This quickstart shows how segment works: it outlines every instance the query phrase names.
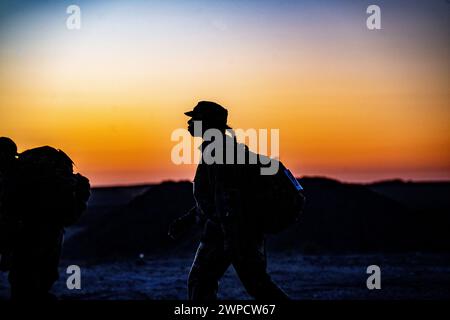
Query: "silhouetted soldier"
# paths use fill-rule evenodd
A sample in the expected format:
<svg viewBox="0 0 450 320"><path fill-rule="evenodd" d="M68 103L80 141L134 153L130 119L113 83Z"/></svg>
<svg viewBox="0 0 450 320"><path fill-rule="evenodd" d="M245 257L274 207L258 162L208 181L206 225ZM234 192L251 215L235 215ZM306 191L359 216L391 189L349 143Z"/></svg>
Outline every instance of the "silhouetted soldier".
<svg viewBox="0 0 450 320"><path fill-rule="evenodd" d="M17 226L14 219L8 215L4 208L4 198L6 185L9 185L17 165L17 146L10 138L4 137L0 137L0 271L8 271L9 269L11 260L12 236L15 232Z"/></svg>
<svg viewBox="0 0 450 320"><path fill-rule="evenodd" d="M194 180L194 195L196 202L196 207L190 210L188 214L174 221L170 227L169 234L175 238L185 226L195 221L200 222L203 226L203 230L201 240L189 274L188 283L188 298L194 300L213 300L217 298L218 282L228 268L232 264L248 293L256 299L280 300L288 299L287 295L273 283L266 270L266 259L264 235L255 219L257 212L251 212L253 208L245 200L245 195L249 187L244 180L246 165L226 164L207 164L203 161L198 166ZM223 154L225 158L225 147L230 145L237 150L237 144L234 139L225 134L226 129L231 129L227 125L227 110L214 102L200 101L193 110L185 113L192 118L188 122L188 131L194 136L202 136L207 129L218 129L222 134L223 140ZM194 132L194 121L201 121L202 127L202 132ZM204 141L201 147L203 159L205 148L212 142Z"/></svg>
<svg viewBox="0 0 450 320"><path fill-rule="evenodd" d="M19 155L17 168L14 173L14 177L5 187L3 208L9 217L13 217L19 224L18 232L14 235L9 277L12 299L31 299L46 300L55 298L49 291L54 283L58 278L58 267L62 246L64 227L74 224L86 207L90 192L89 180L79 174L73 174L73 161L62 151L46 146L26 151Z"/></svg>

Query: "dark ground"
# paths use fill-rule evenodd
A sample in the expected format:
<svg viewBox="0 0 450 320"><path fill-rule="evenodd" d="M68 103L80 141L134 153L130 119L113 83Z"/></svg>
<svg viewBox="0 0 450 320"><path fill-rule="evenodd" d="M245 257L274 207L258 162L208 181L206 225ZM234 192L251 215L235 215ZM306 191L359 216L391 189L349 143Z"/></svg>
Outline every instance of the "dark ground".
<svg viewBox="0 0 450 320"><path fill-rule="evenodd" d="M306 208L300 223L268 239L269 271L275 281L294 299L450 299L450 183L416 183L397 180L365 185L344 183L324 178L304 178L299 181L304 186L307 198ZM186 299L186 279L199 237L199 229L194 227L178 241L171 240L167 235L168 224L193 206L192 184L186 181L127 187L97 188L93 190L88 210L77 224L67 229L60 273L62 278L54 285L54 293L64 299ZM224 299L249 299L231 267L220 284L219 298ZM82 290L69 291L64 284L68 276L65 271L69 264L78 264L82 270ZM381 290L368 290L366 286L366 270L369 265L381 266ZM8 297L8 285L5 273L0 273L0 300ZM136 264L139 253L145 254L143 265Z"/></svg>
<svg viewBox="0 0 450 320"><path fill-rule="evenodd" d="M414 254L378 255L309 255L287 254L273 254L269 256L269 269L273 279L294 299L304 300L389 299L450 299L450 255ZM139 265L134 261L126 261L88 265L80 263L82 275L81 290L68 290L65 284L67 277L64 267L76 262L62 261L60 271L61 277L54 287L53 292L63 299L128 300L159 299L186 299L186 280L192 257L180 258L160 258L156 259L146 258L144 265ZM230 267L220 284L219 299L250 299L242 287L233 269ZM381 290L368 290L366 286L366 267L373 264L379 265L381 269ZM0 272L0 299L6 299L8 295L6 274Z"/></svg>

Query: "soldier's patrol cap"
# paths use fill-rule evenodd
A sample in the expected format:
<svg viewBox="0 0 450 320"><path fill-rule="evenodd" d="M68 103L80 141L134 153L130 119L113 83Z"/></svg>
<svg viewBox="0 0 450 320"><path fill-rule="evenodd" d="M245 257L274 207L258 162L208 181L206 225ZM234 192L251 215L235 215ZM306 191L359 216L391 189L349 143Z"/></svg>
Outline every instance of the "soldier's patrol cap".
<svg viewBox="0 0 450 320"><path fill-rule="evenodd" d="M226 129L232 129L227 124L227 120L228 112L225 108L218 104L214 102L208 101L199 101L192 111L185 112L185 115L192 117L195 119L210 121Z"/></svg>

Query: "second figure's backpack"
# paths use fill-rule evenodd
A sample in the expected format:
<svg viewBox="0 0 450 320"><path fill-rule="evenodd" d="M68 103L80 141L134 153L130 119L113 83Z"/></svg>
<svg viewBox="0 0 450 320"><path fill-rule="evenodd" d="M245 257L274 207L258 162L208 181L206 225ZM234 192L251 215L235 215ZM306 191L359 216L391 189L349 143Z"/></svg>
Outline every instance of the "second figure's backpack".
<svg viewBox="0 0 450 320"><path fill-rule="evenodd" d="M52 223L63 226L67 226L75 223L86 208L90 193L90 187L88 179L78 174L73 174L73 162L64 152L48 146L45 146L28 150L20 154L18 168L15 181L9 193L8 205L10 211L14 211L20 220L44 223Z"/></svg>

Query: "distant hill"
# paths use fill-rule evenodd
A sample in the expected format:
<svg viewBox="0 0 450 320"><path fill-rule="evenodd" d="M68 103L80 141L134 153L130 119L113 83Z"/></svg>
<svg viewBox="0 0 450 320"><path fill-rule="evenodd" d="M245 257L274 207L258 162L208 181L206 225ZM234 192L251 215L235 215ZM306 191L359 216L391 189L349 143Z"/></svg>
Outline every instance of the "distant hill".
<svg viewBox="0 0 450 320"><path fill-rule="evenodd" d="M135 185L137 186L117 187L100 187L92 188L87 211L76 225L66 230L65 238L67 242L73 236L87 227L104 220L108 219L109 214L121 207L125 206L129 203L136 197L141 194L150 189L152 185Z"/></svg>
<svg viewBox="0 0 450 320"><path fill-rule="evenodd" d="M167 235L167 229L170 221L184 213L194 205L194 200L192 196L192 184L188 182L166 182L150 187L147 191L136 197L125 206L119 206L110 210L106 215L103 211L100 217L88 216L94 212L88 212L80 222L84 226L83 230L76 233L66 242L64 251L66 257L77 258L85 257L90 258L96 257L101 258L107 257L111 258L125 256L136 256L141 253L161 253L175 245ZM89 219L89 225L85 221Z"/></svg>
<svg viewBox="0 0 450 320"><path fill-rule="evenodd" d="M136 197L141 194L148 190L152 185L136 185L138 186L118 187L98 187L92 189L92 195L89 202L89 207L111 207L123 205L127 204Z"/></svg>
<svg viewBox="0 0 450 320"><path fill-rule="evenodd" d="M269 250L294 250L310 253L330 252L335 253L360 252L441 251L450 251L450 237L448 232L450 225L450 213L445 212L448 200L442 199L450 184L433 183L424 185L407 183L399 181L366 185L356 184L346 184L324 178L304 178L299 180L304 187L307 198L306 208L301 222L280 234L268 237ZM179 241L173 241L167 237L167 229L170 222L193 206L192 187L191 182L166 182L141 189L127 204L120 204L100 213L90 208L90 212L81 220L76 233L69 238L65 245L64 256L70 258L109 259L127 256L136 256L140 253L151 254L179 254L192 253L199 237L199 229L195 228ZM114 198L119 194L131 195L131 190L110 189L110 193L103 189L102 199ZM94 196L93 203L98 203Z"/></svg>
<svg viewBox="0 0 450 320"><path fill-rule="evenodd" d="M450 212L450 182L405 182L401 180L390 180L392 181L387 181L370 184L368 186L370 189L393 199L414 210L425 211L441 211Z"/></svg>

